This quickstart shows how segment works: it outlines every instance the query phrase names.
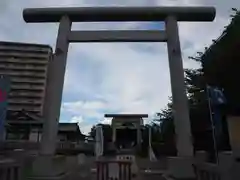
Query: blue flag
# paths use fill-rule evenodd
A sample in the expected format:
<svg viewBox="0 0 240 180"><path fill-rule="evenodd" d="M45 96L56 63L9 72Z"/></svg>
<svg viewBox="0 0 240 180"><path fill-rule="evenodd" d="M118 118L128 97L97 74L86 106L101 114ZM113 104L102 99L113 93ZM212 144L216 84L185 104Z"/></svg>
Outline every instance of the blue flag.
<svg viewBox="0 0 240 180"><path fill-rule="evenodd" d="M211 105L216 106L226 104L226 99L224 95L222 90L216 87L207 86L208 95L209 99L210 97Z"/></svg>
<svg viewBox="0 0 240 180"><path fill-rule="evenodd" d="M215 87L207 86L207 91L209 102L210 113L213 123L212 121L215 131L215 137L218 144L220 143L222 134L223 134L222 129L222 115L220 110L220 106L226 104L226 99L224 95L222 90L219 88Z"/></svg>

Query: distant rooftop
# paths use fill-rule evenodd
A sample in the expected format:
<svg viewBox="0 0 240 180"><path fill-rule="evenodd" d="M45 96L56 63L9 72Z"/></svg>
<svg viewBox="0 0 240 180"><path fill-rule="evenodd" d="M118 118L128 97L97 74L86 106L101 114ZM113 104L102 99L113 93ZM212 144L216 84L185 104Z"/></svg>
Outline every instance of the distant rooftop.
<svg viewBox="0 0 240 180"><path fill-rule="evenodd" d="M79 129L79 127L77 123L59 123L59 127L58 125L59 131L78 131Z"/></svg>
<svg viewBox="0 0 240 180"><path fill-rule="evenodd" d="M148 114L105 114L105 118L148 118Z"/></svg>

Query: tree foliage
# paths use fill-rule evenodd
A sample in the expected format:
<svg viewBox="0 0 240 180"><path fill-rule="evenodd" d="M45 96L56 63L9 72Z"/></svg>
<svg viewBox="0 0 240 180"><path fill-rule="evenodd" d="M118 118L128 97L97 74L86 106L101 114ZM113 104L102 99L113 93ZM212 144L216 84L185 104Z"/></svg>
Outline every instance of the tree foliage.
<svg viewBox="0 0 240 180"><path fill-rule="evenodd" d="M100 124L95 125L92 127L90 133L89 131L89 136L92 136L90 137L95 138L96 132L96 126L100 126L98 125L102 126L103 134L105 143L106 142L111 142L112 136L112 130L111 125L107 124L102 124L98 123Z"/></svg>

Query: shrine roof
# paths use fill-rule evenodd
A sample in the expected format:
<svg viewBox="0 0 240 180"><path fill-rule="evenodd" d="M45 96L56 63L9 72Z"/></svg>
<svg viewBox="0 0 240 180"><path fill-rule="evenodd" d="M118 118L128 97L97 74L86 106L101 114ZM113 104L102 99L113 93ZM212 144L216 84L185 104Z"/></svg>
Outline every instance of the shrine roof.
<svg viewBox="0 0 240 180"><path fill-rule="evenodd" d="M148 114L105 114L105 118L147 118L148 116Z"/></svg>

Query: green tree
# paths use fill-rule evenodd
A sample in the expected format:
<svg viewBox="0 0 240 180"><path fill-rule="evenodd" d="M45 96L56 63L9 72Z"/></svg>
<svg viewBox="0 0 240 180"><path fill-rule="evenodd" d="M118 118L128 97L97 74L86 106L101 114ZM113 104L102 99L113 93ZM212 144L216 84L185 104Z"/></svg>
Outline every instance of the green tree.
<svg viewBox="0 0 240 180"><path fill-rule="evenodd" d="M192 133L194 141L194 145L196 149L201 149L200 145L195 142L200 142L199 139L207 129L209 129L210 123L210 118L208 105L208 101L206 91L206 83L204 75L202 66L197 69L185 69L185 84L187 89L187 93L189 109ZM158 114L160 118L158 121L160 121L161 131L164 143L171 147L175 146L175 135L173 113L173 105L171 97L169 101L166 108L159 113ZM201 63L200 57L204 53L198 52L196 57L189 57L193 60Z"/></svg>

